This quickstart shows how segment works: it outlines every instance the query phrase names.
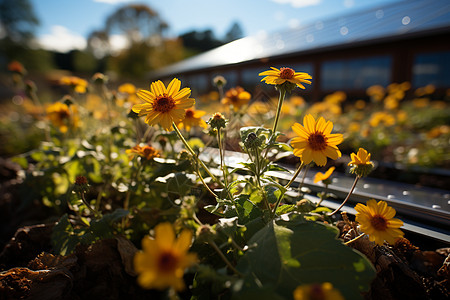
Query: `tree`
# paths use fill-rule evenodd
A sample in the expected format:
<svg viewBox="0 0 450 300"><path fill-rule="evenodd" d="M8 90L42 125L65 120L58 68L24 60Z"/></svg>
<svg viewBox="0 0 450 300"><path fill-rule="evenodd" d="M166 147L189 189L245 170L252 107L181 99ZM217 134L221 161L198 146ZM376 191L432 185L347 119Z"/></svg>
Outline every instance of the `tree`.
<svg viewBox="0 0 450 300"><path fill-rule="evenodd" d="M224 41L226 43L242 38L244 36L243 31L239 23L238 22L234 22L231 27L228 31L225 36Z"/></svg>
<svg viewBox="0 0 450 300"><path fill-rule="evenodd" d="M208 29L203 31L191 31L183 34L179 37L182 39L184 47L188 48L190 50L195 53L201 53L220 46L224 43L217 39L216 39L212 30Z"/></svg>
<svg viewBox="0 0 450 300"><path fill-rule="evenodd" d="M39 23L32 6L28 0L0 0L0 32L4 31L6 37L16 43L27 42L33 37L34 29Z"/></svg>
<svg viewBox="0 0 450 300"><path fill-rule="evenodd" d="M142 76L147 72L156 68L160 67L164 64L172 63L182 58L181 47L178 41L169 40L165 38L165 34L168 24L162 20L157 12L145 5L127 5L120 8L107 18L103 29L92 32L88 39L88 49L98 57L109 56L107 66L122 75L131 76ZM127 38L127 48L117 53L113 53L111 47L111 37L114 35L121 35Z"/></svg>

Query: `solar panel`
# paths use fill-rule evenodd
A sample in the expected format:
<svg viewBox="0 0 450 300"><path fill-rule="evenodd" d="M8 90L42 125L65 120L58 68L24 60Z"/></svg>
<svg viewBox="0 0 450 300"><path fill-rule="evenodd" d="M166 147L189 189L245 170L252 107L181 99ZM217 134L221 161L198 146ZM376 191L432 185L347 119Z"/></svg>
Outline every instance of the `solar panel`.
<svg viewBox="0 0 450 300"><path fill-rule="evenodd" d="M389 5L317 22L294 29L291 29L269 34L250 36L234 41L214 49L166 67L153 73L153 76L167 76L171 74L235 64L270 57L301 53L327 47L342 46L349 43L365 42L385 38L400 38L408 34L418 34L432 30L450 30L450 0L409 0L396 2Z"/></svg>

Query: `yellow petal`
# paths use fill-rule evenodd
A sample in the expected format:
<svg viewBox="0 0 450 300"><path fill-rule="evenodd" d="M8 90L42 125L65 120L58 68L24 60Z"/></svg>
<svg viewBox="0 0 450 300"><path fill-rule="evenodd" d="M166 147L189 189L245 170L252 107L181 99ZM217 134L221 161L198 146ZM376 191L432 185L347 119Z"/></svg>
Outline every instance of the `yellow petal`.
<svg viewBox="0 0 450 300"><path fill-rule="evenodd" d="M304 128L306 129L308 133L314 133L315 127L315 121L314 117L310 114L309 114L304 117L303 124Z"/></svg>
<svg viewBox="0 0 450 300"><path fill-rule="evenodd" d="M137 279L140 286L144 288L149 289L154 287L154 282L157 277L157 276L156 272L152 271L148 271L140 274Z"/></svg>
<svg viewBox="0 0 450 300"><path fill-rule="evenodd" d="M294 132L298 135L306 139L309 137L309 133L301 124L297 123L296 123L291 127Z"/></svg>
<svg viewBox="0 0 450 300"><path fill-rule="evenodd" d="M175 235L174 230L171 224L172 223L164 222L166 223L161 223L156 226L155 229L155 239L160 249L171 249L173 245L175 239Z"/></svg>
<svg viewBox="0 0 450 300"><path fill-rule="evenodd" d="M323 132L323 130L326 123L324 118L322 117L320 117L317 121L315 125L315 131L320 132L324 133Z"/></svg>
<svg viewBox="0 0 450 300"><path fill-rule="evenodd" d="M152 83L150 87L151 88L151 92L156 96L159 96L164 94L165 92L165 87L163 83L159 80L157 81Z"/></svg>
<svg viewBox="0 0 450 300"><path fill-rule="evenodd" d="M327 159L325 155L320 151L312 151L313 159L315 163L319 166L323 166L327 163Z"/></svg>
<svg viewBox="0 0 450 300"><path fill-rule="evenodd" d="M172 98L177 94L180 89L181 85L181 81L176 78L174 78L169 84L167 88L167 92L168 96L171 96Z"/></svg>
<svg viewBox="0 0 450 300"><path fill-rule="evenodd" d="M301 159L304 164L308 164L313 160L312 151L310 148L305 148L301 155Z"/></svg>
<svg viewBox="0 0 450 300"><path fill-rule="evenodd" d="M154 94L149 91L145 90L140 90L135 94L142 100L151 103L153 103L154 99L156 98Z"/></svg>
<svg viewBox="0 0 450 300"><path fill-rule="evenodd" d="M192 241L192 231L188 230L189 229L184 229L179 235L174 247L175 248L177 252L182 253L187 252L189 248Z"/></svg>
<svg viewBox="0 0 450 300"><path fill-rule="evenodd" d="M192 107L195 103L195 99L191 98L187 98L187 99L182 100L178 103L176 103L177 108L181 108L186 109Z"/></svg>

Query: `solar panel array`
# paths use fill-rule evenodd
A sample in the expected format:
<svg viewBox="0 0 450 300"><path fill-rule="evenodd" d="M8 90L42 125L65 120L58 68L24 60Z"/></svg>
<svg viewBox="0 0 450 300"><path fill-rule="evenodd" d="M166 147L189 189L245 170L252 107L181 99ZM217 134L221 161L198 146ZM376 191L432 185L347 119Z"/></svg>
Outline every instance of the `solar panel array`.
<svg viewBox="0 0 450 300"><path fill-rule="evenodd" d="M249 36L229 43L214 49L166 67L154 73L155 76L165 76L173 74L234 64L271 57L306 53L319 49L335 47L343 47L360 43L375 41L381 39L398 39L413 34L425 34L430 31L445 30L450 31L450 0L405 0L381 7L375 8L344 16L317 22L296 28L269 34L261 34L254 36Z"/></svg>

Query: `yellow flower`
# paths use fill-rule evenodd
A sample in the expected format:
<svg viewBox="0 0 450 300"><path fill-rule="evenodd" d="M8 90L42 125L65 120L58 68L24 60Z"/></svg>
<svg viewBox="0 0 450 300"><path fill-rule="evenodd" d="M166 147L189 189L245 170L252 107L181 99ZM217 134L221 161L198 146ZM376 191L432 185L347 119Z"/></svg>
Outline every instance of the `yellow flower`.
<svg viewBox="0 0 450 300"><path fill-rule="evenodd" d="M305 89L305 86L301 83L311 84L311 80L308 80L313 78L308 74L303 72L296 72L292 69L287 67L278 69L273 67L270 68L273 70L269 70L259 73L259 76L266 76L261 80L268 84L276 85L280 85L286 82L289 82L294 84L302 89Z"/></svg>
<svg viewBox="0 0 450 300"><path fill-rule="evenodd" d="M184 88L180 90L181 85L181 81L175 78L174 78L166 88L162 82L160 81L153 82L150 87L150 91L146 90L140 90L136 93L140 99L145 101L145 103L133 105L132 110L140 116L146 116L145 122L151 126L159 123L163 128L169 131L172 129L172 123L181 121L185 116L185 109L192 107L196 101L192 98L189 98L191 91L189 88Z"/></svg>
<svg viewBox="0 0 450 300"><path fill-rule="evenodd" d="M69 127L77 127L79 122L79 118L77 114L77 110L75 106L72 106L72 109L68 108L70 107L64 103L60 102L56 102L50 105L46 109L47 118L50 120L53 125L59 128L60 132L65 133L68 131Z"/></svg>
<svg viewBox="0 0 450 300"><path fill-rule="evenodd" d="M306 102L304 98L300 96L296 95L295 95L290 98L290 102L295 106L297 106L301 107L305 106Z"/></svg>
<svg viewBox="0 0 450 300"><path fill-rule="evenodd" d="M139 103L139 99L136 95L136 88L133 84L129 83L125 83L125 84L120 85L117 90L119 94L117 98L116 104L119 106L124 106L124 105L127 101L129 106L133 105Z"/></svg>
<svg viewBox="0 0 450 300"><path fill-rule="evenodd" d="M389 95L384 99L384 105L385 109L389 110L393 110L399 107L399 101L395 96Z"/></svg>
<svg viewBox="0 0 450 300"><path fill-rule="evenodd" d="M185 112L185 118L178 124L180 129L185 128L188 132L192 127L196 127L207 128L207 124L206 123L201 117L205 115L207 113L204 111L191 109L187 109Z"/></svg>
<svg viewBox="0 0 450 300"><path fill-rule="evenodd" d="M130 160L131 160L136 157L136 155L144 158L147 160L151 160L156 157L160 157L159 151L152 147L147 145L143 146L137 145L132 148L125 151L128 155Z"/></svg>
<svg viewBox="0 0 450 300"><path fill-rule="evenodd" d="M366 102L365 101L360 99L361 100L357 100L355 103L355 108L359 110L361 110L365 108L366 104Z"/></svg>
<svg viewBox="0 0 450 300"><path fill-rule="evenodd" d="M335 169L334 165L333 167L330 167L325 173L317 172L314 178L314 183L316 183L320 181L324 181L327 180L334 171Z"/></svg>
<svg viewBox="0 0 450 300"><path fill-rule="evenodd" d="M359 203L354 207L357 212L355 220L360 224L361 231L369 235L369 240L374 242L379 245L382 245L385 240L390 244L394 244L397 239L403 237L404 233L399 228L404 224L401 220L394 218L396 211L391 207L389 207L385 201L379 201L378 203L373 198L367 202L367 206Z"/></svg>
<svg viewBox="0 0 450 300"><path fill-rule="evenodd" d="M348 166L352 166L351 173L354 173L361 177L364 176L368 175L372 170L374 166L372 162L370 160L371 154L366 151L365 149L361 148L360 147L357 153L358 154L352 153L351 154L351 160L348 164Z"/></svg>
<svg viewBox="0 0 450 300"><path fill-rule="evenodd" d="M138 275L138 282L143 288L152 289L152 288L162 290L171 287L178 291L184 290L185 286L183 279L184 270L197 262L197 256L193 253L188 253L192 238L192 231L184 229L176 239L174 229L170 223L160 223L155 228L155 238L153 239L148 236L144 237L142 241L143 251L138 251L134 257L134 268Z"/></svg>
<svg viewBox="0 0 450 300"><path fill-rule="evenodd" d="M129 83L127 83L120 85L118 88L118 92L121 93L132 94L136 93L136 88L133 84Z"/></svg>
<svg viewBox="0 0 450 300"><path fill-rule="evenodd" d="M67 85L74 89L75 92L80 93L86 93L88 82L85 80L75 76L63 76L60 80L60 84L63 85Z"/></svg>
<svg viewBox="0 0 450 300"><path fill-rule="evenodd" d="M339 104L344 101L346 100L347 96L345 92L341 91L337 91L333 93L326 96L325 97L323 101L332 104Z"/></svg>
<svg viewBox="0 0 450 300"><path fill-rule="evenodd" d="M370 119L369 122L370 126L375 127L379 126L381 124L388 127L394 125L396 121L394 117L390 114L382 111L380 111L372 114Z"/></svg>
<svg viewBox="0 0 450 300"><path fill-rule="evenodd" d="M306 115L303 121L304 125L303 126L296 122L292 127L293 131L300 136L292 138L291 145L294 149L293 151L294 155L300 157L304 164L309 164L312 160L319 166L324 166L327 161L327 156L334 160L342 156L337 146L344 140L342 134L331 134L333 123L330 121L325 121L323 117L321 117L316 121L312 115Z"/></svg>
<svg viewBox="0 0 450 300"><path fill-rule="evenodd" d="M370 160L371 154L366 151L365 149L361 148L360 147L357 154L353 153L351 153L351 162L348 163L348 166L357 165L368 165L368 164L372 165L372 163Z"/></svg>
<svg viewBox="0 0 450 300"><path fill-rule="evenodd" d="M237 111L249 102L251 98L251 95L241 87L238 86L229 90L225 93L225 97L221 100L221 103L225 105L233 105L234 110Z"/></svg>
<svg viewBox="0 0 450 300"><path fill-rule="evenodd" d="M348 126L348 131L352 133L356 133L360 131L361 127L359 122L351 122Z"/></svg>
<svg viewBox="0 0 450 300"><path fill-rule="evenodd" d="M385 94L385 89L380 85L372 85L374 86L370 86L366 91L367 95L371 97L375 102L378 102L382 100Z"/></svg>
<svg viewBox="0 0 450 300"><path fill-rule="evenodd" d="M323 300L345 300L339 290L335 289L331 283L326 282L321 284L306 284L298 286L293 292L293 296L294 300L314 300L318 299Z"/></svg>

